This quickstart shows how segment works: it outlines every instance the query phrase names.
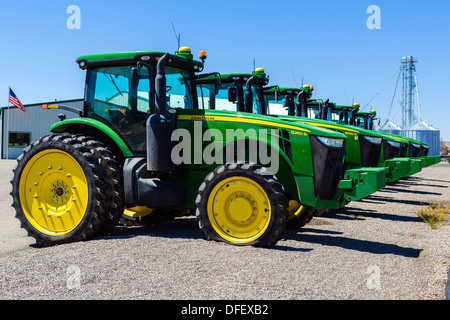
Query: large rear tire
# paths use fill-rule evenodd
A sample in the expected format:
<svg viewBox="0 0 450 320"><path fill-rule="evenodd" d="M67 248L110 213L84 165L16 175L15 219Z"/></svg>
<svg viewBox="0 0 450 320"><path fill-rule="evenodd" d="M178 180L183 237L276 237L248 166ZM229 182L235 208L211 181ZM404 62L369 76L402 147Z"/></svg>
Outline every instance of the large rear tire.
<svg viewBox="0 0 450 320"><path fill-rule="evenodd" d="M112 173L105 164L109 162L104 156L100 149L105 146L95 143L85 143L91 140L81 136L56 134L43 137L35 141L26 148L18 159L12 182L13 207L16 211L16 217L21 221L21 227L27 231L29 236L33 236L38 244L46 246L90 239L97 236L100 232L104 233L113 229L110 212L115 203L120 206L120 200L113 200L120 197L120 192L111 178Z"/></svg>
<svg viewBox="0 0 450 320"><path fill-rule="evenodd" d="M220 166L213 172L208 175L200 187L196 202L197 207L196 214L200 229L203 230L208 240L222 241L234 245L249 245L261 247L269 247L275 245L281 237L285 229L288 218L288 199L282 185L277 182L277 178L265 168L260 165L237 162Z"/></svg>

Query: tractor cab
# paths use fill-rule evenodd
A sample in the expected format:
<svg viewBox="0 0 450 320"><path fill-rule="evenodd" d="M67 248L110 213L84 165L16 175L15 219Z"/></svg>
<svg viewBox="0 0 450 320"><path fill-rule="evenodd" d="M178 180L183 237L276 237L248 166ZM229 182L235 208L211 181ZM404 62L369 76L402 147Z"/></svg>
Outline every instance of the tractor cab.
<svg viewBox="0 0 450 320"><path fill-rule="evenodd" d="M376 115L376 110L374 110L370 112L357 112L356 115L356 120L355 124L356 126L371 130L374 130L374 122Z"/></svg>
<svg viewBox="0 0 450 320"><path fill-rule="evenodd" d="M211 73L199 75L196 80L197 84L197 92L199 99L199 108L202 109L227 111L238 112L245 112L262 115L266 113L266 106L264 101L263 86L268 84L269 80L262 69L257 69L252 73Z"/></svg>
<svg viewBox="0 0 450 320"><path fill-rule="evenodd" d="M83 117L97 120L112 129L121 139L126 144L126 148L134 155L141 155L146 153L146 122L150 115L159 114L163 117L170 118L170 109L198 109L195 93L195 84L194 73L203 70L203 63L194 60L189 48L183 47L173 54L166 54L154 51L144 52L106 54L82 56L77 59L80 68L87 71Z"/></svg>
<svg viewBox="0 0 450 320"><path fill-rule="evenodd" d="M329 121L332 121L338 123L350 125L354 125L355 123L355 114L361 105L357 104L352 105L354 106L339 105L331 103L329 103L328 114L326 117ZM361 127L361 128L368 129L368 128Z"/></svg>

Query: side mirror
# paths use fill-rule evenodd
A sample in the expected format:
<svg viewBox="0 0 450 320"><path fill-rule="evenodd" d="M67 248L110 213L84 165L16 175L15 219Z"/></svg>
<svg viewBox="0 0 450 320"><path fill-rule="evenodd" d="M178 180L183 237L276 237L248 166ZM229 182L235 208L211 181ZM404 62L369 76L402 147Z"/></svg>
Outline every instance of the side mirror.
<svg viewBox="0 0 450 320"><path fill-rule="evenodd" d="M302 90L297 94L296 110L295 115L298 116L303 117L307 117L307 105L306 96L305 98L306 92Z"/></svg>
<svg viewBox="0 0 450 320"><path fill-rule="evenodd" d="M234 87L229 87L228 90L228 101L233 102L233 103L237 101L237 89Z"/></svg>
<svg viewBox="0 0 450 320"><path fill-rule="evenodd" d="M288 110L288 114L290 115L294 115L295 113L295 109L294 98L292 96L288 95L286 95L285 100L285 106L286 106ZM276 97L277 99L277 94Z"/></svg>
<svg viewBox="0 0 450 320"><path fill-rule="evenodd" d="M328 104L326 103L322 108L321 115L321 119L323 120L327 120L328 118Z"/></svg>
<svg viewBox="0 0 450 320"><path fill-rule="evenodd" d="M132 118L134 117L137 109L137 89L139 82L139 77L140 77L138 68L132 68L130 77L129 82L128 106L128 109L131 111L126 115Z"/></svg>
<svg viewBox="0 0 450 320"><path fill-rule="evenodd" d="M248 113L253 113L253 96L252 87L255 76L251 76L247 81L245 86L244 99L245 104L244 105L244 111Z"/></svg>
<svg viewBox="0 0 450 320"><path fill-rule="evenodd" d="M356 121L355 122L356 117L356 113L357 111L358 110L354 109L352 111L351 109L350 121L350 125L354 126Z"/></svg>
<svg viewBox="0 0 450 320"><path fill-rule="evenodd" d="M132 68L131 72L130 81L130 89L137 89L139 82L140 75L139 70L138 68Z"/></svg>
<svg viewBox="0 0 450 320"><path fill-rule="evenodd" d="M220 79L219 78L215 78L214 83L214 87L215 95L218 95L221 83Z"/></svg>

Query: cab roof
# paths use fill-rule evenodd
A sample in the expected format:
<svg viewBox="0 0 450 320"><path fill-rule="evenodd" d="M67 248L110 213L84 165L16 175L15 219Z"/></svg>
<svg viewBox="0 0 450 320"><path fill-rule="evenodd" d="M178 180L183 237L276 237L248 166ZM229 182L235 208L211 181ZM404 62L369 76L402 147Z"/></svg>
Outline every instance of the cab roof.
<svg viewBox="0 0 450 320"><path fill-rule="evenodd" d="M264 85L268 84L269 79L264 72L256 72L251 73L216 73L202 74L198 75L197 80L200 83L204 82L207 83L219 78L221 82L230 83L235 81L239 81L246 82L250 77L255 76L259 79L262 80Z"/></svg>
<svg viewBox="0 0 450 320"><path fill-rule="evenodd" d="M156 62L167 52L153 51L136 51L132 52L105 53L79 56L76 61L81 69L95 68L102 67L120 65L134 65L141 61L147 63ZM199 61L194 60L192 54L188 51L178 51L173 54L170 54L170 58L169 65L177 67L192 68L197 72L203 70L203 63Z"/></svg>

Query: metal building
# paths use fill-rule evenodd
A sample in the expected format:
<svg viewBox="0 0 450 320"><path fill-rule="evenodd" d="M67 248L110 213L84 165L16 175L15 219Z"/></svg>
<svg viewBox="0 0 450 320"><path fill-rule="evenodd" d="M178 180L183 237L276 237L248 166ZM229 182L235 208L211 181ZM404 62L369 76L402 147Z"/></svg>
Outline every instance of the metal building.
<svg viewBox="0 0 450 320"><path fill-rule="evenodd" d="M400 127L391 121L390 120L386 120L380 128L379 131L393 134L398 135L400 135L401 129L401 127Z"/></svg>
<svg viewBox="0 0 450 320"><path fill-rule="evenodd" d="M401 130L400 135L406 137L425 142L430 145L429 155L440 155L440 131L428 124L422 121L416 121L409 126Z"/></svg>
<svg viewBox="0 0 450 320"><path fill-rule="evenodd" d="M1 107L1 159L15 159L21 154L23 149L33 141L45 135L50 134L50 126L59 121L58 115L62 114L66 115L66 119L76 118L80 116L75 113L63 110L53 109L49 109L45 110L40 107L44 104L62 104L75 107L82 110L83 106L83 99L75 100L55 101L44 103L24 105L26 112L24 112L15 106Z"/></svg>
<svg viewBox="0 0 450 320"><path fill-rule="evenodd" d="M400 103L402 110L402 123L401 127L389 120L390 112L388 118L383 124L380 129L380 131L394 134L410 138L428 143L430 147L429 155L440 155L440 131L428 124L422 121L421 104L420 105L418 82L415 64L418 62L412 55L408 57L403 57L398 72L400 72L397 83L397 87L401 75L402 83L402 95ZM418 119L416 116L414 108L415 104L417 104L418 114ZM394 101L396 91L395 89L392 101Z"/></svg>

